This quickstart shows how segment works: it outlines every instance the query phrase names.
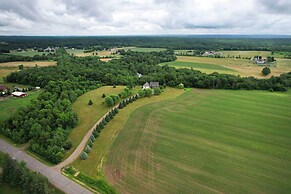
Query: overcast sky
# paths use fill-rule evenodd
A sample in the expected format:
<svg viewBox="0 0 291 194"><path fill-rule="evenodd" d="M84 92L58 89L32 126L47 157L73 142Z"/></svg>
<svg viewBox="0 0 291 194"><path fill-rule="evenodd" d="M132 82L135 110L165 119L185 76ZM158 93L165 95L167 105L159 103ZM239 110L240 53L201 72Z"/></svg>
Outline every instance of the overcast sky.
<svg viewBox="0 0 291 194"><path fill-rule="evenodd" d="M287 34L291 35L291 0L0 0L0 35L130 35L153 34Z"/></svg>

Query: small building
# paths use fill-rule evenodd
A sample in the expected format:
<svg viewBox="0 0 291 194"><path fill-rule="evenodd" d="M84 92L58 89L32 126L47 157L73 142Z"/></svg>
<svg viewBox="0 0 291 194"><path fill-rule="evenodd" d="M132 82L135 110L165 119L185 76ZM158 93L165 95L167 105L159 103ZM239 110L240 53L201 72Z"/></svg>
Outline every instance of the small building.
<svg viewBox="0 0 291 194"><path fill-rule="evenodd" d="M5 93L10 89L4 85L0 85L0 91Z"/></svg>
<svg viewBox="0 0 291 194"><path fill-rule="evenodd" d="M38 86L34 88L37 90L39 90L41 88Z"/></svg>
<svg viewBox="0 0 291 194"><path fill-rule="evenodd" d="M26 93L22 92L13 92L12 95L14 97L25 97L28 95Z"/></svg>
<svg viewBox="0 0 291 194"><path fill-rule="evenodd" d="M147 82L143 85L143 89L155 88L159 87L159 82L151 82L149 83Z"/></svg>

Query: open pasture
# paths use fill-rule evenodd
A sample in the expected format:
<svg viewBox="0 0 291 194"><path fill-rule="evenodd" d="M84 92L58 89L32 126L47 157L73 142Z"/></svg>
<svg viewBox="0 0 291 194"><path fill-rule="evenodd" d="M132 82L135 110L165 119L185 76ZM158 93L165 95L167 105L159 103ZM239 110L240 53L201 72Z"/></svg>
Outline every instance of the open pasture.
<svg viewBox="0 0 291 194"><path fill-rule="evenodd" d="M36 55L44 55L42 54L46 55L50 53L48 52L40 52L30 49L26 51L19 51L21 52L17 51L12 51L9 53L7 54L11 55L24 56L28 56L32 57Z"/></svg>
<svg viewBox="0 0 291 194"><path fill-rule="evenodd" d="M239 55L242 59L243 57L247 58L251 57L252 58L255 56L261 56L265 58L268 56L272 56L272 53L269 51L222 51L223 56L225 57L229 56L230 57L239 57Z"/></svg>
<svg viewBox="0 0 291 194"><path fill-rule="evenodd" d="M290 106L291 100L291 92L281 93L276 93L261 91L236 91L193 89L174 99L142 106L132 112L116 137L111 146L104 165L105 174L110 183L121 193L290 193L291 189L290 181L291 177L291 110ZM95 169L94 165L87 164L91 172ZM97 146L93 149L98 150Z"/></svg>
<svg viewBox="0 0 291 194"><path fill-rule="evenodd" d="M245 59L223 58L198 57L184 56L177 56L177 60L171 65L179 68L183 67L196 69L206 73L218 72L219 73L226 73L244 76L252 76L260 78L264 78L268 77L275 76L291 71L291 59L286 59L278 58L275 66L270 68L272 73L267 76L262 76L261 71L264 66L260 66L252 63L252 61ZM176 65L175 62L185 62L189 63L184 66L180 64ZM205 66L201 68L201 64L205 64ZM222 69L226 67L228 69ZM168 62L164 64L169 64ZM196 64L200 64L199 66ZM212 67L209 65L213 65Z"/></svg>

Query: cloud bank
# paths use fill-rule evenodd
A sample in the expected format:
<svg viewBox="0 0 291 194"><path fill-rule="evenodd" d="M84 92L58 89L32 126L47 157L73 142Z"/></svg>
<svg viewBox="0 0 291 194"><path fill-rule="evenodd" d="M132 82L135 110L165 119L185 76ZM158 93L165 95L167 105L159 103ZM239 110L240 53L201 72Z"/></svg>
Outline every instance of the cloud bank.
<svg viewBox="0 0 291 194"><path fill-rule="evenodd" d="M197 0L108 0L87 0L85 1L77 0L0 0L0 35L126 35L161 34L287 34L291 35L291 0L209 0L205 1Z"/></svg>

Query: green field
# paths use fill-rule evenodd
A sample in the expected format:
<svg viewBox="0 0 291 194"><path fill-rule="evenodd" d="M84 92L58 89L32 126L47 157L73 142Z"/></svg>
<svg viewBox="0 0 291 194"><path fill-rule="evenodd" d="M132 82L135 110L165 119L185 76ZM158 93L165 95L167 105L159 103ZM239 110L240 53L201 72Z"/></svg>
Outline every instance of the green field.
<svg viewBox="0 0 291 194"><path fill-rule="evenodd" d="M31 100L36 99L41 92L42 91L31 91L33 92L28 92L27 91L28 95L27 97L19 98L10 97L7 99L0 101L0 111L1 109L0 118L0 123L7 119L12 115L20 108L29 105ZM21 86L19 85L18 85L19 87Z"/></svg>
<svg viewBox="0 0 291 194"><path fill-rule="evenodd" d="M224 66L213 64L202 63L188 62L176 61L172 61L174 62L167 62L159 64L161 65L166 65L173 66L179 68L193 68L197 70L201 70L201 68L203 72L206 71L212 72L217 71L223 72L226 73L226 72L231 73L235 73L236 71L232 69L224 67Z"/></svg>
<svg viewBox="0 0 291 194"><path fill-rule="evenodd" d="M240 56L241 58L245 57L249 58L249 57L253 58L255 56L261 56L265 58L268 56L271 56L272 53L269 51L222 51L223 56L227 57L229 55L231 57L238 57Z"/></svg>
<svg viewBox="0 0 291 194"><path fill-rule="evenodd" d="M104 98L101 97L103 93L107 95L120 93L125 87L123 86L116 86L118 87L114 88L111 86L105 86L94 90L90 91L79 97L76 102L73 103L72 107L73 111L77 113L79 121L77 126L73 129L68 138L72 143L74 148L79 145L85 135L104 114L109 110L111 109L101 102L104 102ZM93 105L89 106L88 103L89 99L93 101ZM72 149L65 155L68 156L72 153L74 149Z"/></svg>
<svg viewBox="0 0 291 194"><path fill-rule="evenodd" d="M291 120L291 92L283 93L276 93L261 91L236 91L214 90L192 89L174 99L142 106L131 113L127 121L112 144L104 166L105 174L110 183L121 193L291 193L291 130L290 126ZM92 164L91 171L96 168Z"/></svg>
<svg viewBox="0 0 291 194"><path fill-rule="evenodd" d="M32 57L36 55L41 55L45 54L46 55L50 52L40 52L32 50L27 50L29 51L24 51L20 52L16 51L13 51L7 54L11 55L24 56L28 56Z"/></svg>
<svg viewBox="0 0 291 194"><path fill-rule="evenodd" d="M131 51L142 52L158 52L166 50L165 48L145 48L135 47L131 47L130 49Z"/></svg>
<svg viewBox="0 0 291 194"><path fill-rule="evenodd" d="M277 76L283 73L290 72L291 70L291 59L287 59L277 58L276 60L275 66L270 67L271 73L267 76L262 75L261 71L264 66L260 66L255 64L251 61L247 59L223 58L200 57L184 56L177 56L177 60L174 62L172 62L172 66L179 68L183 67L195 69L205 73L212 73L214 72L232 74L244 76L252 76L260 78L264 78L273 76ZM203 65L205 65L204 67L203 69Z"/></svg>

